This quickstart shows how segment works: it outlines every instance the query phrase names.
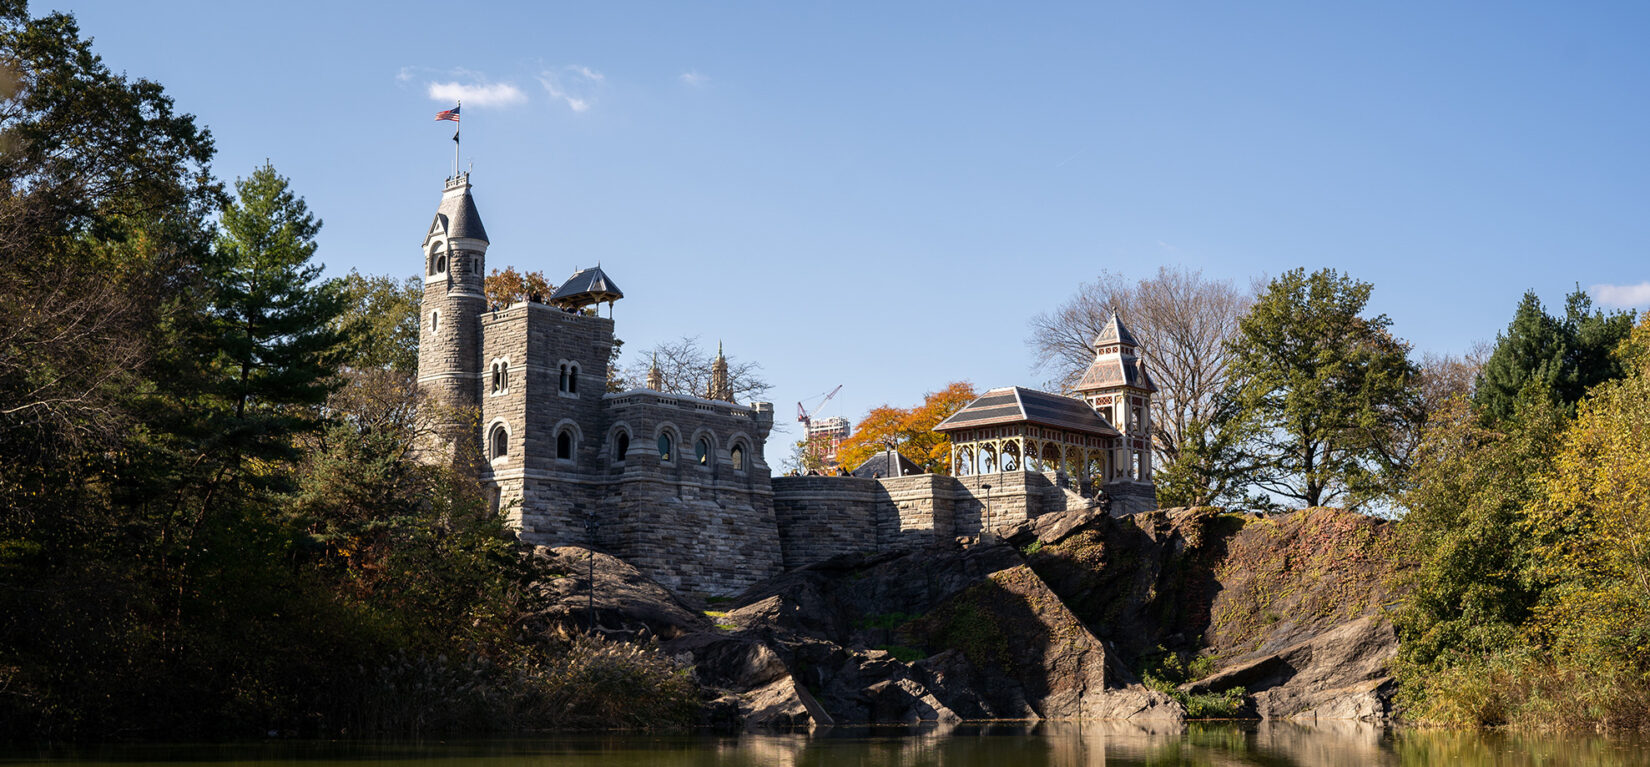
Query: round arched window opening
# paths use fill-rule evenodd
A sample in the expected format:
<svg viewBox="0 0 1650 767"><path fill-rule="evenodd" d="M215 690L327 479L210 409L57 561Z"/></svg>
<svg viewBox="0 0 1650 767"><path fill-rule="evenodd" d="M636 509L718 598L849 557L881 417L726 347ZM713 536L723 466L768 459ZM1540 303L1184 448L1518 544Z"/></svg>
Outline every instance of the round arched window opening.
<svg viewBox="0 0 1650 767"><path fill-rule="evenodd" d="M489 446L492 459L508 458L508 433L503 424L496 424L489 434Z"/></svg>
<svg viewBox="0 0 1650 767"><path fill-rule="evenodd" d="M432 311L430 317L430 330L432 334L437 332L439 330L440 320L440 311Z"/></svg>
<svg viewBox="0 0 1650 767"><path fill-rule="evenodd" d="M615 461L623 463L630 446L630 438L628 433L621 431L617 436L615 450Z"/></svg>
<svg viewBox="0 0 1650 767"><path fill-rule="evenodd" d="M673 459L673 441L669 433L659 435L657 446L661 461L668 462Z"/></svg>
<svg viewBox="0 0 1650 767"><path fill-rule="evenodd" d="M743 445L735 445L730 452L730 460L733 470L737 471L741 471L745 470L745 455Z"/></svg>
<svg viewBox="0 0 1650 767"><path fill-rule="evenodd" d="M571 432L567 430L563 430L557 437L556 455L559 460L571 460L573 457L573 437Z"/></svg>
<svg viewBox="0 0 1650 767"><path fill-rule="evenodd" d="M706 438L701 438L696 442L695 449L696 461L702 466L707 466L709 462L710 452L710 444Z"/></svg>
<svg viewBox="0 0 1650 767"><path fill-rule="evenodd" d="M435 274L441 274L447 272L447 258L444 254L437 257L435 264Z"/></svg>

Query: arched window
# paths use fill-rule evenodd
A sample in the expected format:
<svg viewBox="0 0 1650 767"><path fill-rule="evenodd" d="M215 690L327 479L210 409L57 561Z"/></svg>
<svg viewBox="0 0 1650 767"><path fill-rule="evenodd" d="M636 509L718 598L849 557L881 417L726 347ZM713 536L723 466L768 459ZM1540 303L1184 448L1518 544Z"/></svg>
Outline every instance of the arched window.
<svg viewBox="0 0 1650 767"><path fill-rule="evenodd" d="M508 361L503 361L499 363L500 377L500 391L508 391L510 385L509 376L509 365Z"/></svg>
<svg viewBox="0 0 1650 767"><path fill-rule="evenodd" d="M559 366L559 376L558 391L567 392L569 384L569 372L568 365L563 364Z"/></svg>
<svg viewBox="0 0 1650 767"><path fill-rule="evenodd" d="M488 442L489 446L490 457L495 460L508 457L508 433L504 425L500 423L494 425L490 433Z"/></svg>
<svg viewBox="0 0 1650 767"><path fill-rule="evenodd" d="M570 430L565 429L558 434L556 446L556 457L561 460L573 460L574 442L573 436Z"/></svg>
<svg viewBox="0 0 1650 767"><path fill-rule="evenodd" d="M673 460L673 441L670 433L661 433L658 439L658 449L661 462L669 462Z"/></svg>
<svg viewBox="0 0 1650 767"><path fill-rule="evenodd" d="M696 459L699 465L706 466L709 464L711 449L708 439L702 438L696 441L695 450Z"/></svg>
<svg viewBox="0 0 1650 767"><path fill-rule="evenodd" d="M438 274L444 274L447 270L447 259L446 255L439 255L436 260L435 273Z"/></svg>
<svg viewBox="0 0 1650 767"><path fill-rule="evenodd" d="M439 330L440 318L440 311L432 311L430 318L430 332L433 334Z"/></svg>
<svg viewBox="0 0 1650 767"><path fill-rule="evenodd" d="M626 454L628 453L630 445L630 437L628 432L620 431L617 435L615 447L615 453L614 460L618 463L624 462Z"/></svg>
<svg viewBox="0 0 1650 767"><path fill-rule="evenodd" d="M734 471L745 471L745 455L743 445L736 444L730 451L730 460Z"/></svg>
<svg viewBox="0 0 1650 767"><path fill-rule="evenodd" d="M571 394L577 394L578 379L579 371L577 364L570 364L568 367L568 373L566 391Z"/></svg>

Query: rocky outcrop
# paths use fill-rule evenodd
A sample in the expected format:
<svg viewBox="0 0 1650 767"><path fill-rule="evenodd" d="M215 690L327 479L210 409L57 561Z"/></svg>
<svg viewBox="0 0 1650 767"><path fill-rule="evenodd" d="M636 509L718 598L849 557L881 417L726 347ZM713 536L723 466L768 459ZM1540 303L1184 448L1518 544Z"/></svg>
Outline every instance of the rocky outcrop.
<svg viewBox="0 0 1650 767"><path fill-rule="evenodd" d="M1263 718L1385 719L1393 688L1384 668L1396 652L1396 637L1381 611L1396 562L1389 523L1354 513L1320 508L1275 515L1235 514L1216 509L1168 509L1117 520L1092 516L1085 519L1038 518L1010 532L1014 541L1039 548L1027 560L1093 632L1141 664L1154 655L1203 656L1214 660L1214 675L1180 686L1188 694L1217 693L1242 686L1250 711Z"/></svg>
<svg viewBox="0 0 1650 767"><path fill-rule="evenodd" d="M1381 548L1390 537L1382 522L1321 508L1275 516L1225 513L1217 509L1178 509L1113 519L1097 509L1078 509L1035 517L1001 532L1000 542L839 557L762 581L732 601L710 606L683 601L616 558L595 554L595 623L602 632L660 639L709 693L711 718L752 728L788 728L838 724L946 722L982 719L1180 721L1187 700L1243 688L1246 711L1273 720L1380 720L1387 714L1392 686L1383 668L1396 649L1391 627L1378 612L1389 567ZM551 605L540 615L547 630L569 633L589 625L587 550L568 547L538 552L564 576L540 584ZM1174 688L1141 686L1137 671L1168 655L1213 658L1213 673Z"/></svg>
<svg viewBox="0 0 1650 767"><path fill-rule="evenodd" d="M729 629L713 634L690 634L665 644L669 651L691 660L700 683L738 697L748 726L789 726L826 724L943 722L970 719L1113 718L1179 719L1184 711L1166 695L1142 688L1008 545L993 545L839 558L775 578L742 595L719 620Z"/></svg>
<svg viewBox="0 0 1650 767"><path fill-rule="evenodd" d="M579 546L539 547L533 551L543 570L557 575L534 584L546 606L533 618L539 630L566 636L591 630L614 637L670 639L712 629L712 624L703 614L691 608L668 590L623 560ZM591 591L593 567L595 587L593 597Z"/></svg>
<svg viewBox="0 0 1650 767"><path fill-rule="evenodd" d="M1272 653L1228 667L1208 677L1182 686L1189 694L1219 692L1239 686L1250 692L1256 714L1263 718L1304 720L1343 719L1378 721L1386 718L1392 682L1385 665L1396 655L1397 640L1390 624L1378 616L1365 616Z"/></svg>

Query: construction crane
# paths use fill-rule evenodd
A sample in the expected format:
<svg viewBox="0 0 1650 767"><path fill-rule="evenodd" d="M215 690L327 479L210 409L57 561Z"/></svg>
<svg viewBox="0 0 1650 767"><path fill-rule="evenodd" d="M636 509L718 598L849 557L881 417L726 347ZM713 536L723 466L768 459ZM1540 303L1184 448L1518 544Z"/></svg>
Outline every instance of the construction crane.
<svg viewBox="0 0 1650 767"><path fill-rule="evenodd" d="M797 403L797 420L803 424L805 430L811 426L813 417L840 391L843 385L837 385L836 387L825 394L819 404L810 412L801 401Z"/></svg>
<svg viewBox="0 0 1650 767"><path fill-rule="evenodd" d="M797 420L804 425L804 441L806 454L816 461L820 462L835 449L827 445L821 445L820 440L816 440L812 432L813 419L824 407L841 389L843 385L838 385L823 396L818 405L811 411L801 402L797 402Z"/></svg>

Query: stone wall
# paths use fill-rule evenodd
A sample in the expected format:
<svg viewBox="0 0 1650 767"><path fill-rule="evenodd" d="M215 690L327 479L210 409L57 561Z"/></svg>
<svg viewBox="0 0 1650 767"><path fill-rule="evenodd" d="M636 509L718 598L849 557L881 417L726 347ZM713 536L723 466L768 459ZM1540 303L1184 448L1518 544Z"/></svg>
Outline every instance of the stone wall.
<svg viewBox="0 0 1650 767"><path fill-rule="evenodd" d="M878 480L852 477L808 477L773 477L773 507L777 523L784 568L788 570L844 554L879 550L877 517L878 497L885 497Z"/></svg>
<svg viewBox="0 0 1650 767"><path fill-rule="evenodd" d="M957 535L955 519L956 480L945 475L924 474L874 480L878 485L876 516L876 539L879 549L914 548L951 540Z"/></svg>
<svg viewBox="0 0 1650 767"><path fill-rule="evenodd" d="M920 547L949 542L960 536L975 537L988 524L995 531L1039 515L1092 506L1095 502L1072 489L1064 476L1053 472L1012 471L959 477L929 474L875 479L844 477L780 477L772 479L774 511L778 525L784 568L794 569L841 554L871 552ZM1129 485L1114 495L1113 514L1133 513L1145 504L1156 507L1150 485Z"/></svg>

